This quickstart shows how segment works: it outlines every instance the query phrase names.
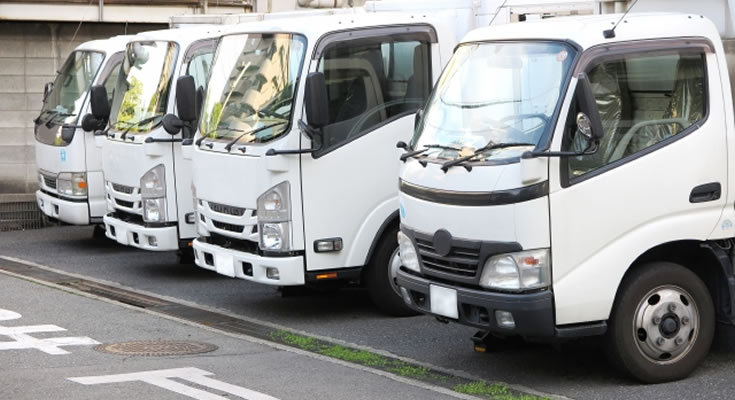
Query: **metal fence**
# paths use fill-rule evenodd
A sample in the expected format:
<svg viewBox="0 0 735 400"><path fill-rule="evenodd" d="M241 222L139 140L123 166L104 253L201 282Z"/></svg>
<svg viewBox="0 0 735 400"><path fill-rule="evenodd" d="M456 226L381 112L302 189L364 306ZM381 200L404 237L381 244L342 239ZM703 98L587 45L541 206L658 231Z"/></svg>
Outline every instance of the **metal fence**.
<svg viewBox="0 0 735 400"><path fill-rule="evenodd" d="M15 202L0 202L0 232L20 230L37 229L49 226L48 218L42 213L34 201L17 201Z"/></svg>

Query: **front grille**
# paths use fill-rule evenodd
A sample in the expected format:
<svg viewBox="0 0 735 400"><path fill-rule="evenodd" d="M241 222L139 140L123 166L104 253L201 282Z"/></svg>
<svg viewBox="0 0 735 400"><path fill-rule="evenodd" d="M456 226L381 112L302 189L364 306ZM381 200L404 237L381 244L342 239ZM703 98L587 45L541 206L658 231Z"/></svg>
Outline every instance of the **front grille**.
<svg viewBox="0 0 735 400"><path fill-rule="evenodd" d="M424 269L428 270L467 278L476 277L479 267L480 252L479 248L475 249L455 246L452 247L450 253L446 256L441 256L437 254L431 241L416 238L416 243L418 247L419 256L423 265Z"/></svg>
<svg viewBox="0 0 735 400"><path fill-rule="evenodd" d="M212 220L213 225L217 228L220 229L225 230L236 233L242 233L244 229L244 227L245 226L226 223L214 220Z"/></svg>
<svg viewBox="0 0 735 400"><path fill-rule="evenodd" d="M43 176L43 179L46 186L47 187L51 189L56 189L57 187L57 182L56 178L49 177L47 176Z"/></svg>
<svg viewBox="0 0 735 400"><path fill-rule="evenodd" d="M246 209L238 207L221 204L218 203L208 202L208 205L211 210L215 212L229 215L238 216L244 216Z"/></svg>
<svg viewBox="0 0 735 400"><path fill-rule="evenodd" d="M202 237L201 239L207 243L219 246L224 248L255 254L262 255L257 242L229 238L218 234L213 233L208 237Z"/></svg>
<svg viewBox="0 0 735 400"><path fill-rule="evenodd" d="M120 193L131 194L133 193L134 189L135 188L123 185L113 183L112 186L115 191Z"/></svg>
<svg viewBox="0 0 735 400"><path fill-rule="evenodd" d="M129 208L133 208L134 203L133 202L121 200L116 198L115 200L116 204L117 204L123 207Z"/></svg>

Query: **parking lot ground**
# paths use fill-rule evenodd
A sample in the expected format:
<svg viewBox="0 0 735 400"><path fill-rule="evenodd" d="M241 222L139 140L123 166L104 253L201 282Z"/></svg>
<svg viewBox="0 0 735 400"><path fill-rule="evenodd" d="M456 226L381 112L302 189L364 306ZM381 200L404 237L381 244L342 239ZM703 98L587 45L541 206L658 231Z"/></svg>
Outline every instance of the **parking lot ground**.
<svg viewBox="0 0 735 400"><path fill-rule="evenodd" d="M3 398L24 399L58 398L65 399L195 398L202 399L244 398L256 400L289 399L442 399L467 397L439 387L366 368L356 368L349 364L286 347L269 345L242 335L226 335L216 330L193 326L133 307L27 281L5 274L0 275L0 364L4 366L0 374Z"/></svg>
<svg viewBox="0 0 735 400"><path fill-rule="evenodd" d="M496 352L483 354L474 352L470 340L474 330L454 324L442 324L429 317L390 318L377 312L363 290L354 289L283 296L273 288L240 280L226 278L190 265L178 265L174 253L153 253L120 246L105 239L92 239L92 227L58 227L32 231L4 233L0 237L0 255L46 266L57 270L132 290L138 293L151 294L205 309L219 311L267 325L284 328L307 336L407 359L444 371L453 371L459 376L509 384L513 387L528 388L539 392L580 399L652 399L731 398L735 390L734 334L731 329L721 327L713 350L702 366L690 377L682 381L658 385L641 385L620 375L605 362L599 343L593 340L556 347L543 344L526 344L509 346Z"/></svg>

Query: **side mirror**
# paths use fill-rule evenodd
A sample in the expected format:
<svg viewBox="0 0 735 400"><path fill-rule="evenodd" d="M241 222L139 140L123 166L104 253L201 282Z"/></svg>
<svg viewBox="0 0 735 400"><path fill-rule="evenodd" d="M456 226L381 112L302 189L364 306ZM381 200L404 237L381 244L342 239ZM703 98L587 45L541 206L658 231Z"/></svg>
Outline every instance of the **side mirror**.
<svg viewBox="0 0 735 400"><path fill-rule="evenodd" d="M307 122L310 126L318 129L328 124L328 106L327 91L324 74L320 72L312 72L307 76L305 86L305 103Z"/></svg>
<svg viewBox="0 0 735 400"><path fill-rule="evenodd" d="M579 100L580 104L580 111L576 117L576 121L577 127L581 134L585 136L592 143L601 140L604 134L595 97L593 93L588 79L585 73L583 72L578 75L578 82L575 95Z"/></svg>
<svg viewBox="0 0 735 400"><path fill-rule="evenodd" d="M110 115L110 106L107 94L106 88L101 85L92 86L90 93L90 103L92 114L97 120L107 120Z"/></svg>
<svg viewBox="0 0 735 400"><path fill-rule="evenodd" d="M194 79L191 75L186 75L178 78L177 82L176 103L178 116L181 120L189 122L193 121L197 119L197 107L196 102L197 98Z"/></svg>
<svg viewBox="0 0 735 400"><path fill-rule="evenodd" d="M165 131L171 135L176 135L181 130L184 125L184 121L180 119L180 118L173 114L169 113L164 116L162 120L162 124Z"/></svg>
<svg viewBox="0 0 735 400"><path fill-rule="evenodd" d="M170 135L175 135L188 125L187 123L192 124L197 118L197 95L194 80L192 76L186 75L178 78L176 90L176 103L178 115L170 114L165 115L162 122L164 128Z"/></svg>
<svg viewBox="0 0 735 400"><path fill-rule="evenodd" d="M104 128L104 121L98 120L93 114L89 113L82 118L81 126L84 131L87 132L95 131Z"/></svg>
<svg viewBox="0 0 735 400"><path fill-rule="evenodd" d="M47 82L44 86L43 98L43 102L45 102L53 89L54 85L54 83L52 82Z"/></svg>

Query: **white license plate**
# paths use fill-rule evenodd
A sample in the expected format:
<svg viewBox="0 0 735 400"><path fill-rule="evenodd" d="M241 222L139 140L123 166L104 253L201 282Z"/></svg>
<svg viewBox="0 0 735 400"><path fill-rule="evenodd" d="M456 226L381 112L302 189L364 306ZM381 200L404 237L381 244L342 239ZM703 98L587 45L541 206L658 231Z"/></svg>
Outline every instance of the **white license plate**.
<svg viewBox="0 0 735 400"><path fill-rule="evenodd" d="M216 271L220 274L225 275L231 277L235 277L234 258L230 255L220 254L215 256L215 265Z"/></svg>
<svg viewBox="0 0 735 400"><path fill-rule="evenodd" d="M430 299L429 297L430 307L432 313L451 318L458 319L458 311L457 290L434 285L430 285Z"/></svg>

